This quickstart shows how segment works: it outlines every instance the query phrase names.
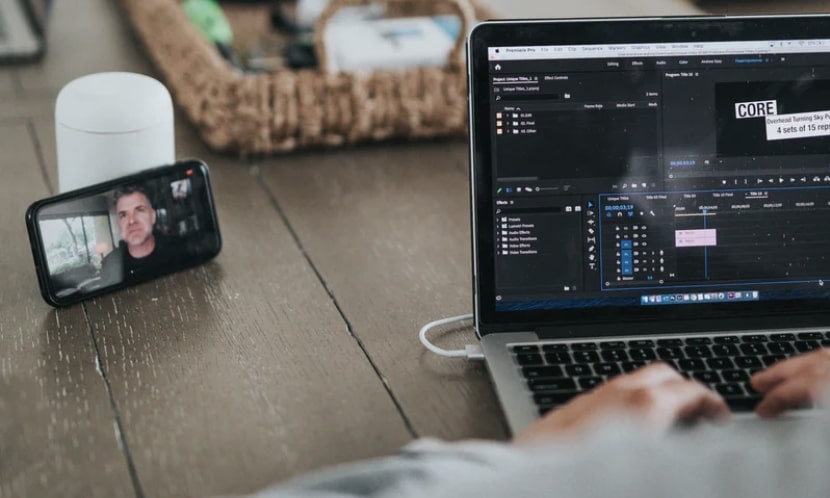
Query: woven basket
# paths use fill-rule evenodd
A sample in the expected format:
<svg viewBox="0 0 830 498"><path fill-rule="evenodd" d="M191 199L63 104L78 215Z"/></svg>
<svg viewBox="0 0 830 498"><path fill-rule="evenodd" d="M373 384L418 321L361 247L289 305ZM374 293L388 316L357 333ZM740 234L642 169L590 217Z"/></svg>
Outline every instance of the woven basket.
<svg viewBox="0 0 830 498"><path fill-rule="evenodd" d="M464 36L459 37L445 66L397 71L377 71L365 74L329 73L321 35L326 24L336 11L345 6L372 3L366 0L333 0L318 20L315 31L318 69L282 70L270 73L245 74L231 66L187 18L178 0L121 0L128 16L177 103L196 127L204 140L212 149L244 153L272 153L312 147L329 147L394 138L422 138L444 136L465 136L467 122L465 69L463 59ZM488 10L467 0L382 0L397 15L418 15L453 12L461 19L461 34L466 33L477 19L492 17Z"/></svg>

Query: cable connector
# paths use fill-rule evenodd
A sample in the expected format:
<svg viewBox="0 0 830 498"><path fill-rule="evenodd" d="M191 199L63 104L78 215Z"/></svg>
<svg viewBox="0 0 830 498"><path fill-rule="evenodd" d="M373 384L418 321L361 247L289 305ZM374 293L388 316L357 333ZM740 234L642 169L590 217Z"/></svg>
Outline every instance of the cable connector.
<svg viewBox="0 0 830 498"><path fill-rule="evenodd" d="M466 356L467 360L475 360L484 361L485 357L481 347L479 344L469 344L465 346Z"/></svg>
<svg viewBox="0 0 830 498"><path fill-rule="evenodd" d="M419 333L419 337L422 344L429 350L437 355L446 357L463 358L470 360L483 360L484 356L479 344L466 345L464 350L447 350L440 348L429 342L426 336L427 332L436 327L440 326L472 319L473 314L466 314L457 316L445 318L428 323L422 327Z"/></svg>

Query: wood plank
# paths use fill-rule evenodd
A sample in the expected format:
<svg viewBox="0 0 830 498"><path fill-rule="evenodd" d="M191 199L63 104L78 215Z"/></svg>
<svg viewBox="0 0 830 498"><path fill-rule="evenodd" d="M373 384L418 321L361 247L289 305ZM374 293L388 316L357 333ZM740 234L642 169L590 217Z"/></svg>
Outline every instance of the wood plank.
<svg viewBox="0 0 830 498"><path fill-rule="evenodd" d="M469 200L466 176L466 146L459 142L433 144L376 146L329 153L313 153L261 161L261 172L299 238L357 334L389 383L419 435L449 438L480 437L502 438L506 435L502 416L483 366L456 359L439 358L424 349L416 336L421 325L433 319L467 313L471 311ZM445 347L459 347L476 341L470 327L436 340Z"/></svg>
<svg viewBox="0 0 830 498"><path fill-rule="evenodd" d="M16 88L16 83L15 76L11 67L0 67L0 96L4 93L9 93L13 92Z"/></svg>
<svg viewBox="0 0 830 498"><path fill-rule="evenodd" d="M31 141L28 128L24 125L0 126L0 167L3 177L0 187L0 238L4 241L0 289L0 442L0 496L134 496L125 458L118 448L109 397L104 381L96 369L95 350L86 321L80 308L57 311L45 304L40 297L24 226L24 213L30 202L48 194Z"/></svg>
<svg viewBox="0 0 830 498"><path fill-rule="evenodd" d="M203 157L210 163L224 243L223 251L213 263L96 300L89 305L89 315L102 349L102 365L109 376L142 487L149 496L206 495L250 492L269 483L329 464L387 454L411 439L399 414L335 308L258 183L241 162L207 153L186 126L180 125L177 155ZM47 158L55 153L50 122L38 123Z"/></svg>
<svg viewBox="0 0 830 498"><path fill-rule="evenodd" d="M55 95L22 95L16 92L9 93L0 93L0 120L11 120L25 118L49 118L54 119Z"/></svg>
<svg viewBox="0 0 830 498"><path fill-rule="evenodd" d="M71 80L86 74L107 71L128 71L152 74L152 67L139 44L132 34L126 21L122 16L117 2L106 0L70 0L53 3L47 36L48 48L43 60L35 64L19 67L18 72L22 88L27 92L50 90L55 92Z"/></svg>

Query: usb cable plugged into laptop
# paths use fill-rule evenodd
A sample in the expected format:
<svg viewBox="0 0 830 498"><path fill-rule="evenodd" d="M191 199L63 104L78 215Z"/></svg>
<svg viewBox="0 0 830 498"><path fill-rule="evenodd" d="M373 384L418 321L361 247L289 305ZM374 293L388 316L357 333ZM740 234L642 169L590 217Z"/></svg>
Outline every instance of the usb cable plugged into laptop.
<svg viewBox="0 0 830 498"><path fill-rule="evenodd" d="M467 344L464 349L454 350L448 350L438 347L431 343L427 337L427 333L434 328L454 323L462 322L473 318L473 314L465 314L456 316L444 318L427 323L420 329L419 336L421 343L430 351L440 356L458 358L465 358L469 360L484 360L484 356L479 344Z"/></svg>

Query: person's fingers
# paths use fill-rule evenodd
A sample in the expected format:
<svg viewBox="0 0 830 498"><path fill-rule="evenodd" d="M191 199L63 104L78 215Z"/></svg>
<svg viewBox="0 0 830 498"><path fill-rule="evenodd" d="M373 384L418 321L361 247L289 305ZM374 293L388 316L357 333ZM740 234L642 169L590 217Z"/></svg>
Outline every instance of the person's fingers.
<svg viewBox="0 0 830 498"><path fill-rule="evenodd" d="M759 393L767 393L783 382L799 377L813 377L823 381L824 385L830 383L830 348L822 348L809 353L800 355L778 363L768 369L753 376L750 383Z"/></svg>
<svg viewBox="0 0 830 498"><path fill-rule="evenodd" d="M725 422L729 420L731 416L731 412L728 406L722 397L716 392L697 382L685 381L688 383L697 384L696 393L691 394L696 397L690 400L682 410L678 413L677 420L696 422L702 419L707 419L719 422Z"/></svg>
<svg viewBox="0 0 830 498"><path fill-rule="evenodd" d="M636 386L640 387L655 386L665 382L679 380L683 379L682 375L665 363L661 362L655 362L639 368L628 374L615 377L611 382L630 387Z"/></svg>
<svg viewBox="0 0 830 498"><path fill-rule="evenodd" d="M639 392L634 396L649 396L648 401L641 408L650 425L659 429L666 429L680 420L689 421L695 421L701 419L709 419L724 420L729 418L729 408L720 396L696 381L685 380L681 378L666 382L652 388Z"/></svg>
<svg viewBox="0 0 830 498"><path fill-rule="evenodd" d="M756 373L751 379L751 384L754 389L760 393L766 393L770 391L779 384L794 376L806 365L812 362L810 354L793 357L779 362L766 370Z"/></svg>
<svg viewBox="0 0 830 498"><path fill-rule="evenodd" d="M820 393L815 392L816 388L815 383L810 381L813 379L799 378L781 382L764 396L763 400L758 404L755 410L760 417L769 418L777 416L786 411L792 409L808 406L813 402Z"/></svg>

